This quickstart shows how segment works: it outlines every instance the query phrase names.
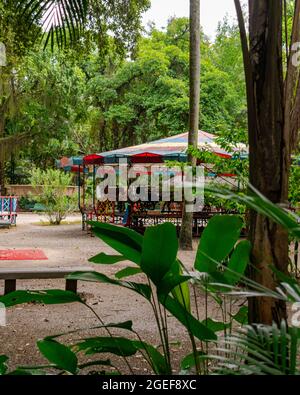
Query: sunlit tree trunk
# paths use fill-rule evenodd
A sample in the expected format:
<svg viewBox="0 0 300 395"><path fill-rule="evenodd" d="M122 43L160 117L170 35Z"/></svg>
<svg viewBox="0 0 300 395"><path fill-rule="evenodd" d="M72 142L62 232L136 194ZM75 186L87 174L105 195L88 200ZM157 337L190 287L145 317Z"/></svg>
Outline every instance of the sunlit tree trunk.
<svg viewBox="0 0 300 395"><path fill-rule="evenodd" d="M286 205L288 200L288 182L290 163L290 130L285 125L285 97L283 63L282 58L283 41L282 28L283 4L282 0L271 1L265 0L249 0L249 46L239 0L235 0L237 9L242 41L247 85L248 119L250 159L250 182L253 186L274 203ZM250 213L250 238L253 247L251 275L252 279L273 291L278 284L277 280L271 268L272 265L286 274L288 263L288 235L284 229L271 221L255 212ZM286 304L275 299L267 298L252 298L249 302L249 323L262 323L266 324L279 323L287 318Z"/></svg>
<svg viewBox="0 0 300 395"><path fill-rule="evenodd" d="M189 128L189 145L198 148L199 117L200 95L200 0L190 0L190 105ZM192 242L193 242L192 232L193 222L193 213L187 211L187 202L184 205L180 239L180 245L183 250L192 250L193 248ZM195 166L196 166L196 159L190 154L187 160Z"/></svg>

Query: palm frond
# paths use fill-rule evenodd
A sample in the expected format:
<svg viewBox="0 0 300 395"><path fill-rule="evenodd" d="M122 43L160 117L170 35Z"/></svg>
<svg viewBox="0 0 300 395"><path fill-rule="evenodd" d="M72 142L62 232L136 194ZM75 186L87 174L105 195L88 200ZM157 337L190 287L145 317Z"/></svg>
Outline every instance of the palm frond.
<svg viewBox="0 0 300 395"><path fill-rule="evenodd" d="M49 44L53 50L54 46L57 45L60 49L70 43L72 44L78 40L82 31L86 19L88 4L88 0L17 0L17 11L24 17L28 24L29 30L33 24L42 26L43 32L42 37L46 48Z"/></svg>
<svg viewBox="0 0 300 395"><path fill-rule="evenodd" d="M275 324L271 327L262 325L247 326L235 334L232 334L219 341L219 343L216 354L209 356L209 359L215 362L214 372L218 374L243 375L295 375L300 373L299 368L298 352L299 344L299 330L295 328L287 328L286 322L282 322L280 329Z"/></svg>

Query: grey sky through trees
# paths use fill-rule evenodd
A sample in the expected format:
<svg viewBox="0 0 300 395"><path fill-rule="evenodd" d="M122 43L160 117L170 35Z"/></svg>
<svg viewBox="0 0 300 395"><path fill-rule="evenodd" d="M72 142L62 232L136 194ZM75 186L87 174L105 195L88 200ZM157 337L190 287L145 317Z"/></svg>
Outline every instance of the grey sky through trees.
<svg viewBox="0 0 300 395"><path fill-rule="evenodd" d="M218 22L222 20L226 14L235 19L235 15L234 0L201 0L201 24L204 28L204 32L209 36L214 37ZM166 26L168 18L174 16L180 17L189 15L189 0L152 0L152 7L146 14L144 17L144 23L146 26L149 21L154 21L159 28Z"/></svg>

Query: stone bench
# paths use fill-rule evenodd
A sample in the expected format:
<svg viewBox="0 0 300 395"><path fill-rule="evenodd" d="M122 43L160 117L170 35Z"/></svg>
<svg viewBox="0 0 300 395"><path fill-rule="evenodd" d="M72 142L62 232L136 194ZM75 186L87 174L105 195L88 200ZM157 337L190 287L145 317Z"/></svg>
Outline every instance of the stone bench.
<svg viewBox="0 0 300 395"><path fill-rule="evenodd" d="M40 267L32 268L16 268L14 267L0 268L0 280L5 280L5 294L16 291L16 280L28 280L51 279L57 279L64 278L69 275L75 272L83 272L94 271L89 267L85 267L81 266L79 267L73 266L75 267L66 267L56 268L46 267L38 268ZM65 289L68 291L77 292L77 280L66 279L66 285Z"/></svg>

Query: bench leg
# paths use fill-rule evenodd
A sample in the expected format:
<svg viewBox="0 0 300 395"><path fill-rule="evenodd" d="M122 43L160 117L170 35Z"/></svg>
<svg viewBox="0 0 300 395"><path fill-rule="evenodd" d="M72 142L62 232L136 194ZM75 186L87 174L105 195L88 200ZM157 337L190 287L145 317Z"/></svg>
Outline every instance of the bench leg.
<svg viewBox="0 0 300 395"><path fill-rule="evenodd" d="M4 290L5 295L6 295L12 292L16 291L16 280L5 280L5 292Z"/></svg>
<svg viewBox="0 0 300 395"><path fill-rule="evenodd" d="M70 291L76 293L77 293L77 280L73 280L67 279L66 282L66 291Z"/></svg>

